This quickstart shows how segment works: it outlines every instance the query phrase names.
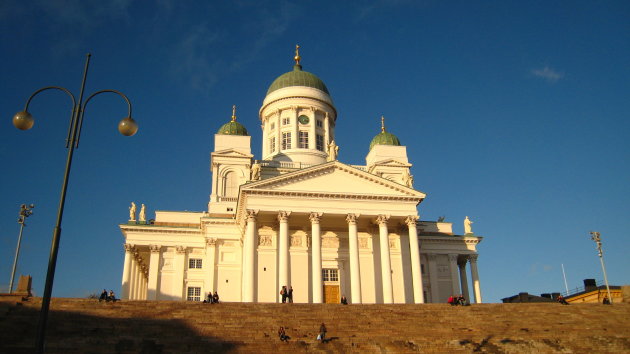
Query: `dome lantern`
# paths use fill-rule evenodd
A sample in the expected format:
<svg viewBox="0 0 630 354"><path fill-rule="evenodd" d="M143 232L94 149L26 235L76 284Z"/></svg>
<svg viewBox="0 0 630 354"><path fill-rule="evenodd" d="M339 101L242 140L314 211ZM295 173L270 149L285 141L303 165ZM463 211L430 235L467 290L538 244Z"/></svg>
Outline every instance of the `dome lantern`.
<svg viewBox="0 0 630 354"><path fill-rule="evenodd" d="M386 131L384 121L384 115L381 118L381 132L373 138L370 144L370 151L376 145L385 145L400 146L400 140L393 134Z"/></svg>
<svg viewBox="0 0 630 354"><path fill-rule="evenodd" d="M236 121L236 117L235 112L237 106L233 105L231 121L221 126L217 132L217 134L226 135L233 135L248 136L247 129L243 125Z"/></svg>

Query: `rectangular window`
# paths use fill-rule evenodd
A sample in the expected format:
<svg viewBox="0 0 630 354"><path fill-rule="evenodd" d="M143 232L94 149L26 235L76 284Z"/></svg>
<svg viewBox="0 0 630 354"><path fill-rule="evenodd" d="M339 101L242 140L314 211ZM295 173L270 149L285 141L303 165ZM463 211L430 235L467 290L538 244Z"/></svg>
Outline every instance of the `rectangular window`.
<svg viewBox="0 0 630 354"><path fill-rule="evenodd" d="M202 259L198 259L192 258L190 259L189 260L189 269L201 269L202 267Z"/></svg>
<svg viewBox="0 0 630 354"><path fill-rule="evenodd" d="M288 117L284 117L286 118L282 118L282 125L289 125L290 123L290 118Z"/></svg>
<svg viewBox="0 0 630 354"><path fill-rule="evenodd" d="M275 137L271 137L270 139L269 137L269 152L271 153L275 152L276 144L276 139Z"/></svg>
<svg viewBox="0 0 630 354"><path fill-rule="evenodd" d="M322 128L323 127L323 123L321 119L317 119L316 121L316 125L318 128Z"/></svg>
<svg viewBox="0 0 630 354"><path fill-rule="evenodd" d="M282 134L282 150L291 149L291 132L285 132L283 133Z"/></svg>
<svg viewBox="0 0 630 354"><path fill-rule="evenodd" d="M322 135L318 134L316 136L316 149L320 151L324 151L324 138Z"/></svg>
<svg viewBox="0 0 630 354"><path fill-rule="evenodd" d="M201 287L188 287L187 290L187 301L201 301Z"/></svg>
<svg viewBox="0 0 630 354"><path fill-rule="evenodd" d="M339 280L338 274L338 270L336 269L322 269L322 279L323 281L332 282L338 282Z"/></svg>
<svg viewBox="0 0 630 354"><path fill-rule="evenodd" d="M308 147L308 132L299 131L299 148L302 148L307 149Z"/></svg>

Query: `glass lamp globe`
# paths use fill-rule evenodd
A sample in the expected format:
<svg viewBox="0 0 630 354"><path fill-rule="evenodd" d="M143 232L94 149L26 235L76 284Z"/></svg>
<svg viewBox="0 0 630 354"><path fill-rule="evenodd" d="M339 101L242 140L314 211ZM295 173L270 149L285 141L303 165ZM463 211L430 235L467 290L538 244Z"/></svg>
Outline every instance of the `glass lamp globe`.
<svg viewBox="0 0 630 354"><path fill-rule="evenodd" d="M121 134L125 136L131 136L135 135L138 129L138 126L134 119L130 117L126 117L120 121L118 125L118 129Z"/></svg>
<svg viewBox="0 0 630 354"><path fill-rule="evenodd" d="M34 120L32 116L29 112L25 111L21 111L17 113L16 113L13 118L13 123L15 127L21 130L27 130L32 128L34 124Z"/></svg>

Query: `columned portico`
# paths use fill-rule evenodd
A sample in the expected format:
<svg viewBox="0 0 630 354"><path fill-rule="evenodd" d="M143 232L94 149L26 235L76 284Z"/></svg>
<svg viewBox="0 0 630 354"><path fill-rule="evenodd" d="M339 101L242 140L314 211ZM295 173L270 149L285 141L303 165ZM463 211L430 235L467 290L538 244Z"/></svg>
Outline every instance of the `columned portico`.
<svg viewBox="0 0 630 354"><path fill-rule="evenodd" d="M322 275L321 239L320 222L322 214L320 213L310 213L309 218L311 222L311 258L312 280L312 303L322 303L322 292L323 292Z"/></svg>
<svg viewBox="0 0 630 354"><path fill-rule="evenodd" d="M473 254L469 256L469 257L471 268L471 273L473 284L473 289L475 297L475 303L482 303L482 299L481 294L479 276L478 277L477 260L478 256L477 254Z"/></svg>
<svg viewBox="0 0 630 354"><path fill-rule="evenodd" d="M290 286L289 271L289 249L288 244L289 240L288 229L288 223L290 212L282 211L278 212L279 230L279 287L286 286Z"/></svg>
<svg viewBox="0 0 630 354"><path fill-rule="evenodd" d="M416 222L419 216L407 216L405 222L408 227L409 242L411 263L413 289L414 297L414 301L416 304L424 302L423 295L423 289L421 269L420 252L418 241Z"/></svg>
<svg viewBox="0 0 630 354"><path fill-rule="evenodd" d="M149 245L150 252L148 285L147 294L147 300L158 300L158 274L160 259L160 255L161 245Z"/></svg>
<svg viewBox="0 0 630 354"><path fill-rule="evenodd" d="M351 302L354 304L358 304L362 303L361 287L360 268L359 250L358 241L357 224L358 214L347 214L346 220L348 224L349 250L350 266L351 280L350 278L351 292Z"/></svg>
<svg viewBox="0 0 630 354"><path fill-rule="evenodd" d="M387 223L389 216L383 215L379 215L377 218L377 222L379 226L380 253L381 257L381 271L383 286L383 303L393 303L393 298L392 275L389 242L389 235Z"/></svg>
<svg viewBox="0 0 630 354"><path fill-rule="evenodd" d="M247 210L247 224L244 244L243 261L244 272L243 287L243 302L254 302L254 289L255 285L254 281L255 269L255 254L257 235L257 229L256 216L259 211L251 210Z"/></svg>

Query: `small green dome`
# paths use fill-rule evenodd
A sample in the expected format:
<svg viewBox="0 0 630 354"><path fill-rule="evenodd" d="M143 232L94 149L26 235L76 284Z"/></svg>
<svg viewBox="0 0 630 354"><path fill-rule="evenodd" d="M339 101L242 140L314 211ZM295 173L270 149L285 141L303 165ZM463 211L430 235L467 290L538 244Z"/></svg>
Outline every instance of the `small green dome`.
<svg viewBox="0 0 630 354"><path fill-rule="evenodd" d="M235 104L232 108L232 114L231 121L220 127L216 134L227 135L233 135L248 136L247 129L243 125L236 121L236 107Z"/></svg>
<svg viewBox="0 0 630 354"><path fill-rule="evenodd" d="M370 150L372 149L374 145L388 145L399 146L401 145L399 140L394 134L387 132L381 132L373 138L370 144Z"/></svg>
<svg viewBox="0 0 630 354"><path fill-rule="evenodd" d="M275 79L267 91L267 95L279 89L287 87L298 86L302 86L316 88L328 94L330 94L326 86L320 78L310 72L302 71L302 65L296 64L293 71L288 72Z"/></svg>
<svg viewBox="0 0 630 354"><path fill-rule="evenodd" d="M248 136L248 134L247 130L243 125L238 122L234 121L230 121L222 126L221 127L217 132L217 134L228 135L235 135Z"/></svg>

